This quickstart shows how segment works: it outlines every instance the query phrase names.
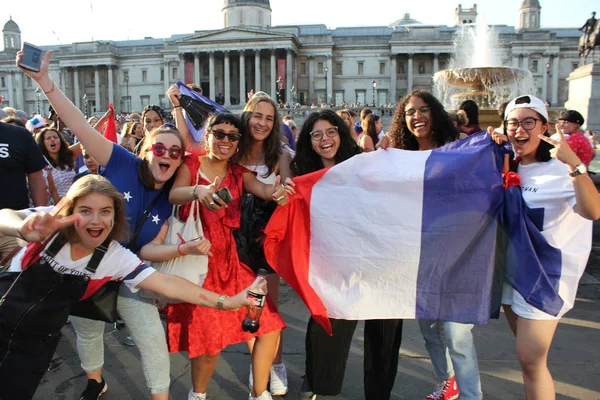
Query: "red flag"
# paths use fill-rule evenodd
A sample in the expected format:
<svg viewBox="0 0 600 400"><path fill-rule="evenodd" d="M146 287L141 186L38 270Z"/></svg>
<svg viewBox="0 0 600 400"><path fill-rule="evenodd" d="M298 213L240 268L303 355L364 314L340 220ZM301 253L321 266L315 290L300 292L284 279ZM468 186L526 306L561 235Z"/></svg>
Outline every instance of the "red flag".
<svg viewBox="0 0 600 400"><path fill-rule="evenodd" d="M104 133L104 137L114 143L117 143L116 123L114 117L114 116L111 116L107 122L105 128ZM109 104L109 108L113 111L113 115L114 115L115 112L113 104Z"/></svg>
<svg viewBox="0 0 600 400"><path fill-rule="evenodd" d="M265 230L266 236L264 250L267 261L273 268L300 296L308 308L316 322L320 324L331 336L332 330L325 306L309 282L310 232L310 204L313 184L322 177L328 169L324 169L293 179L296 184L295 190L297 194L292 196L292 201L285 207L277 208Z"/></svg>

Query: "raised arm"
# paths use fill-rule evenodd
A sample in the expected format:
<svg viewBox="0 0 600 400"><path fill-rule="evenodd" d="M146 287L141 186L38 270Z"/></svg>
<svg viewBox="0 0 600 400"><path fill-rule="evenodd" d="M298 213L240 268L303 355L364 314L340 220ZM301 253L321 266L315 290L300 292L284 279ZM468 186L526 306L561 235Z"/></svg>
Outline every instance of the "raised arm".
<svg viewBox="0 0 600 400"><path fill-rule="evenodd" d="M273 185L263 183L259 181L253 173L249 172L245 172L243 175L243 184L246 191L264 200L271 200L277 202L278 205L282 206L286 205L289 201L288 195L285 186L279 182L281 182L281 176L278 175L276 181Z"/></svg>
<svg viewBox="0 0 600 400"><path fill-rule="evenodd" d="M52 51L48 51L45 55L40 67L40 71L36 72L19 67L24 72L35 80L43 91L54 108L60 117L77 137L83 146L88 150L89 154L97 160L100 165L106 166L112 154L112 143L97 132L87 121L81 112L64 94L51 78L48 71ZM17 67L23 56L23 51L17 52Z"/></svg>
<svg viewBox="0 0 600 400"><path fill-rule="evenodd" d="M180 300L187 303L214 308L218 308L219 303L223 309L230 310L236 310L243 306L250 305L251 301L247 299L247 289L242 291L233 297L229 297L212 292L200 287L185 279L177 276L164 274L159 272L154 272L149 276L137 285L137 287L161 294L167 297Z"/></svg>

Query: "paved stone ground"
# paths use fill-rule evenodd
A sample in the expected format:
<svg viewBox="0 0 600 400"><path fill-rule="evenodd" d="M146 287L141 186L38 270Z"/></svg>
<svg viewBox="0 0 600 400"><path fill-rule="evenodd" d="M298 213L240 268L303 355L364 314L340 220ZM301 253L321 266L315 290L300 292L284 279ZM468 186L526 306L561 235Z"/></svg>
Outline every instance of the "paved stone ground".
<svg viewBox="0 0 600 400"><path fill-rule="evenodd" d="M600 282L586 275L587 284L582 284L576 307L559 326L550 356L550 367L555 380L559 399L600 399L600 362L597 345L600 341ZM485 399L523 399L521 376L514 349L514 339L503 318L488 325L476 327L474 333L479 356L482 383ZM137 349L123 344L127 331L116 331L107 325L105 345L106 356L105 375L110 390L101 398L123 400L149 398L138 357ZM399 369L393 394L393 399L423 399L434 385L431 365L415 320L405 324ZM86 384L76 353L74 334L70 325L63 329L64 335L51 366L35 396L39 400L76 400ZM306 309L295 293L284 286L281 310L288 327L285 331L284 356L290 382L290 393L284 397L289 400L298 398L300 382L304 367L304 333L308 316ZM248 399L247 385L249 358L245 345L235 345L223 352L208 390L210 399ZM362 399L362 376L363 332L360 324L355 335L348 364L343 393L335 397L322 397L328 399ZM171 398L185 400L191 384L188 359L182 354L172 354L171 359Z"/></svg>

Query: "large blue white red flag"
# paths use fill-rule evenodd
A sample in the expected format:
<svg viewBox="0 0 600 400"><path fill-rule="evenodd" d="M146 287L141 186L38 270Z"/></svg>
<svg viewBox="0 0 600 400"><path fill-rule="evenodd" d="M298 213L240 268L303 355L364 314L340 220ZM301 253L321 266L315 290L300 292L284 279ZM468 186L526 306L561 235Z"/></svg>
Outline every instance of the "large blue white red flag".
<svg viewBox="0 0 600 400"><path fill-rule="evenodd" d="M520 210L517 219L510 217L502 219L505 196L515 196L504 190L502 172L504 150L483 133L431 151L406 151L391 149L358 155L333 167L294 179L297 193L288 206L278 208L266 229L265 253L268 261L284 280L298 292L316 320L330 332L329 318L363 319L422 318L470 323L487 323L490 317L498 224L500 220L520 221L527 218ZM534 246L510 243L510 256L503 259L516 263L509 269L517 286L528 287L527 278L515 276L521 266L514 256L515 249L535 254ZM519 224L513 229L523 237L529 237L528 226ZM550 277L543 294L556 298ZM531 268L544 275L539 259ZM523 206L518 190L518 204Z"/></svg>

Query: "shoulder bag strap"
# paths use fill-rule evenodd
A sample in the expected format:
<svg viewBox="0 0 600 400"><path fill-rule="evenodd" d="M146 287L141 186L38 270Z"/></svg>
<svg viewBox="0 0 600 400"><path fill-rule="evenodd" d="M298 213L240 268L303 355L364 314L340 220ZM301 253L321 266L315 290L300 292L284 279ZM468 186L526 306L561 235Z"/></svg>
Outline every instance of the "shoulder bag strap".
<svg viewBox="0 0 600 400"><path fill-rule="evenodd" d="M131 250L134 245L136 240L143 225L146 220L161 196L163 195L164 191L160 190L162 191L156 196L145 210L143 215L140 219L137 224L133 235L128 243L126 247Z"/></svg>
<svg viewBox="0 0 600 400"><path fill-rule="evenodd" d="M101 245L96 248L92 256L85 269L92 274L94 274L100 263L107 251L111 241L108 237Z"/></svg>

